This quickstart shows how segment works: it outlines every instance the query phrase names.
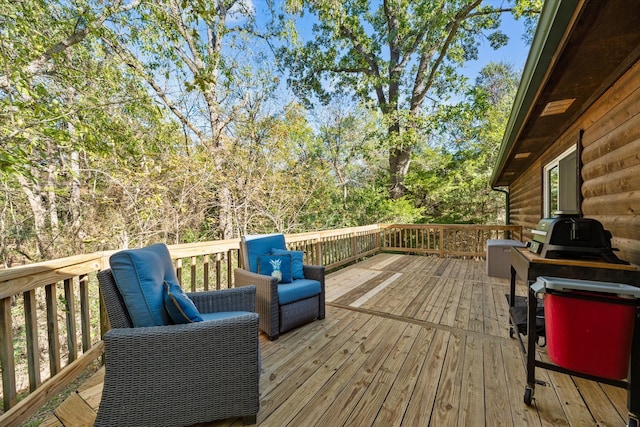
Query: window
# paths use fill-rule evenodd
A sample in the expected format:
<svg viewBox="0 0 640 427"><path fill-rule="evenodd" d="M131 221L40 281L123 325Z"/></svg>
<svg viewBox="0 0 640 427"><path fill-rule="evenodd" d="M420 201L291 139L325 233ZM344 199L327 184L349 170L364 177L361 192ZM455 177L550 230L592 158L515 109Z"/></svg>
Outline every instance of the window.
<svg viewBox="0 0 640 427"><path fill-rule="evenodd" d="M558 212L575 213L579 213L578 200L577 159L576 152L576 148L572 147L544 167L544 217L549 217Z"/></svg>

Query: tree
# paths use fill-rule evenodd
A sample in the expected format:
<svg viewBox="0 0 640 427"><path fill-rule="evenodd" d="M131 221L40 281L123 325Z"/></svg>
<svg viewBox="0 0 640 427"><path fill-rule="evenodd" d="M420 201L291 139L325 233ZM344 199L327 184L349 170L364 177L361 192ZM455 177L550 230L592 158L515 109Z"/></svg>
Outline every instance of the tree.
<svg viewBox="0 0 640 427"><path fill-rule="evenodd" d="M234 220L231 189L236 183L230 182L227 163L236 143L233 133L237 115L245 107L253 92L272 92L274 84L273 79L255 69L262 59L257 45L251 43L255 20L255 11L251 2L240 0L190 1L165 0L143 3L136 9L137 13L119 21L111 34L104 34L104 39L129 67L148 84L162 104L168 109L184 129L185 148L188 153L206 153L212 160L212 176L209 203L217 217L218 238L228 239L234 236Z"/></svg>
<svg viewBox="0 0 640 427"><path fill-rule="evenodd" d="M125 105L133 111L147 95L136 91L136 85L124 76L118 67L96 42L96 35L106 20L128 11L138 3L117 1L110 5L87 4L80 10L74 3L30 2L2 2L2 24L1 36L2 74L0 78L0 152L1 178L14 189L16 185L23 191L33 219L22 226L27 230L32 230L36 243L34 250L22 252L27 257L47 257L52 254L54 242L64 240L71 254L80 248L73 243L83 239L80 192L85 153L102 150L108 137L102 138L102 130L110 127L109 136L117 139L123 132L117 123Z"/></svg>
<svg viewBox="0 0 640 427"><path fill-rule="evenodd" d="M455 105L443 106L442 120L438 129L437 143L430 147L417 150L413 169L407 177L408 186L416 204L425 208L425 220L429 222L463 223L489 223L497 221L504 212L503 197L490 189L489 182L517 87L518 76L511 66L503 63L490 63L482 69L474 85L463 101Z"/></svg>
<svg viewBox="0 0 640 427"><path fill-rule="evenodd" d="M355 107L349 103L334 99L333 104L317 111L315 115L318 128L318 145L317 150L318 156L330 169L340 193L342 194L342 204L346 207L350 187L355 187L359 185L358 178L363 168L367 167L367 161L371 158L377 144L378 130L374 123L375 117L368 116L362 108Z"/></svg>
<svg viewBox="0 0 640 427"><path fill-rule="evenodd" d="M288 105L283 115L264 114L265 109L258 104L266 101L269 94L265 94L249 103L253 108L244 110L239 118L242 126L238 128L236 136L238 140L228 158L226 171L230 182L235 182L230 191L235 224L239 235L260 232L280 232L289 233L307 230L301 219L309 214L309 205L323 197L325 188L331 181L325 168L311 153L315 138L305 116L305 110L295 103Z"/></svg>
<svg viewBox="0 0 640 427"><path fill-rule="evenodd" d="M334 92L351 92L363 103L380 110L386 127L389 169L389 190L391 198L398 199L406 193L405 177L408 173L412 152L421 142L419 138L431 125L426 119L442 103L448 102L464 81L456 70L465 61L477 58L480 40L487 39L494 49L507 43L507 36L499 31L500 14L510 12L518 16L533 14L540 9L541 1L515 0L515 8L502 8L484 4L481 0L384 0L378 3L365 0L313 0L308 2L294 1L287 2L291 11L301 13L304 9L317 17L318 22L313 27L314 39L301 46L296 45L281 49L291 73L290 82L298 95L309 102L314 94L326 103Z"/></svg>

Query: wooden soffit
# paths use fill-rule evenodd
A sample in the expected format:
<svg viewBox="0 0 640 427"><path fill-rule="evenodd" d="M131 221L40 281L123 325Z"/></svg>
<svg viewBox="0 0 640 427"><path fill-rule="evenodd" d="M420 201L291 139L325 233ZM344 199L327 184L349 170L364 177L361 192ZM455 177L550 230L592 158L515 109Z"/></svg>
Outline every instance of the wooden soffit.
<svg viewBox="0 0 640 427"><path fill-rule="evenodd" d="M547 0L544 6L501 146L499 156L491 181L492 187L508 186L546 150L550 147L567 128L640 58L640 0Z"/></svg>

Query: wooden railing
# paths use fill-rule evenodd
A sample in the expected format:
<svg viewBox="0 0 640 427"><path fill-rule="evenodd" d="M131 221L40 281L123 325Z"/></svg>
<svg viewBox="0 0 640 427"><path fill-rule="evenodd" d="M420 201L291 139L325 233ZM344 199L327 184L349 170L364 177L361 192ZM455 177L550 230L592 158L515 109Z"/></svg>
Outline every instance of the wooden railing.
<svg viewBox="0 0 640 427"><path fill-rule="evenodd" d="M91 364L101 360L103 345L101 338L108 326L105 313L100 301L95 273L107 267L111 251L70 257L0 271L0 361L2 369L2 393L3 409L0 421L1 426L17 426L72 381ZM395 251L453 256L481 256L487 238L503 238L505 232L512 232L511 238L521 238L521 227L489 226L398 225L371 225L360 227L287 235L286 240L290 249L304 250L306 264L322 264L330 271L382 251ZM169 247L181 285L189 291L219 289L233 286L233 269L237 267L239 254L239 239L175 245Z"/></svg>
<svg viewBox="0 0 640 427"><path fill-rule="evenodd" d="M437 255L441 257L449 256L462 257L484 257L487 239L511 239L522 240L522 226L473 225L430 224L418 225L394 224L381 226L381 251L394 251L412 253Z"/></svg>

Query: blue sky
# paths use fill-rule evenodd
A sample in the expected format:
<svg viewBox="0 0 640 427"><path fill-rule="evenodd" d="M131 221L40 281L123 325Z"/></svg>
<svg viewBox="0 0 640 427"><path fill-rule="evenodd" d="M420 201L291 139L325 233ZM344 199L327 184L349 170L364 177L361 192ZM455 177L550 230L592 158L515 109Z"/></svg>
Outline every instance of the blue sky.
<svg viewBox="0 0 640 427"><path fill-rule="evenodd" d="M522 20L516 21L511 14L504 14L502 18L501 30L510 37L507 45L499 49L495 50L489 46L488 40L483 41L479 48L479 60L475 61L471 61L466 64L464 73L470 78L475 78L482 67L490 62L504 62L513 65L514 70L520 75L524 67L528 54L530 46L523 41L522 37L525 32L524 24Z"/></svg>

